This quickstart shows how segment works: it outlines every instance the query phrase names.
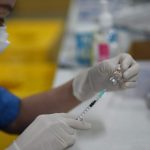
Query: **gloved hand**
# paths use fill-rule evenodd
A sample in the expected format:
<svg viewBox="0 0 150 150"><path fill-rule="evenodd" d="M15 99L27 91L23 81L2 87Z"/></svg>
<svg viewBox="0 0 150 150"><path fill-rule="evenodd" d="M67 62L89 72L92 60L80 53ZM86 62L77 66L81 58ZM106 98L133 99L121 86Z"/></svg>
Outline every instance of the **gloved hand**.
<svg viewBox="0 0 150 150"><path fill-rule="evenodd" d="M98 92L103 89L107 89L105 90L110 91L118 90L126 88L131 88L135 86L136 84L137 77L139 70L139 66L133 58L128 54L124 53L125 54L121 54L111 59L106 60L84 71L76 77L74 78L73 83L73 93L76 98L81 101L83 101L89 99L95 95ZM111 81L110 83L110 78L112 77L114 72L118 67L119 65L121 68L122 75L123 81L120 86L114 86Z"/></svg>
<svg viewBox="0 0 150 150"><path fill-rule="evenodd" d="M86 129L90 128L90 124L83 122L75 120L74 118L66 114L52 114L50 115L42 115L38 117L35 120L18 138L7 150L53 150L63 150L68 147L74 144L76 135L76 129Z"/></svg>

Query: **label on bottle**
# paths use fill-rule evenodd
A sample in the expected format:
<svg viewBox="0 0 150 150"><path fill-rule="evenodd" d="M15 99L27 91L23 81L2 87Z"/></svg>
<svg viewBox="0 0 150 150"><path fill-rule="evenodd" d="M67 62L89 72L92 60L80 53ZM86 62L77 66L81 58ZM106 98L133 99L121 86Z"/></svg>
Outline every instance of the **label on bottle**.
<svg viewBox="0 0 150 150"><path fill-rule="evenodd" d="M98 52L98 61L101 61L109 58L110 56L110 49L108 44L106 43L100 43L98 46L98 50L97 48Z"/></svg>
<svg viewBox="0 0 150 150"><path fill-rule="evenodd" d="M92 46L93 34L91 33L76 33L76 59L78 63L79 64L83 66L90 66L91 62L91 52Z"/></svg>

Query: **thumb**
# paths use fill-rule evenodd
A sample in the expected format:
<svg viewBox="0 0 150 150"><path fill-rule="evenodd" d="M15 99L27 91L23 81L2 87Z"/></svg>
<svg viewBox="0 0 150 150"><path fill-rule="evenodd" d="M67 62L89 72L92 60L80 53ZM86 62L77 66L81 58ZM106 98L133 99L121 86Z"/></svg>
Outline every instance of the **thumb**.
<svg viewBox="0 0 150 150"><path fill-rule="evenodd" d="M91 128L91 124L84 121L81 121L73 119L68 119L65 121L69 124L68 125L75 129L83 130L90 129Z"/></svg>

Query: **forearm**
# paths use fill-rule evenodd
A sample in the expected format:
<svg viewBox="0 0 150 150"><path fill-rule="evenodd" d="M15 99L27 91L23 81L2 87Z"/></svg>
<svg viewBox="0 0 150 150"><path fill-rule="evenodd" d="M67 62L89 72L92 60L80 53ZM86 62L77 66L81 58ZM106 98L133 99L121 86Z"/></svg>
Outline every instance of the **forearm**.
<svg viewBox="0 0 150 150"><path fill-rule="evenodd" d="M31 96L31 97L24 98L22 101L20 113L19 117L7 128L7 131L13 133L19 133L23 131L38 115L43 114L50 114L54 113L67 112L71 109L76 106L80 103L73 95L72 88L72 81L70 81L65 84L57 88L55 88L50 91L49 91Z"/></svg>

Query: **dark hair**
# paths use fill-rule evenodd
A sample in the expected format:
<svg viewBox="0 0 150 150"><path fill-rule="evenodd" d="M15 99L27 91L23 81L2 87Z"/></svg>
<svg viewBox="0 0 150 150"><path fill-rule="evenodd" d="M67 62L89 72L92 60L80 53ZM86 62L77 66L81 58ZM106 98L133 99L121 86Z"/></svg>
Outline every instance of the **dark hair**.
<svg viewBox="0 0 150 150"><path fill-rule="evenodd" d="M4 19L2 18L0 18L0 26L4 26Z"/></svg>
<svg viewBox="0 0 150 150"><path fill-rule="evenodd" d="M8 11L12 11L13 7L11 5L5 4L0 4L0 7L7 9Z"/></svg>

